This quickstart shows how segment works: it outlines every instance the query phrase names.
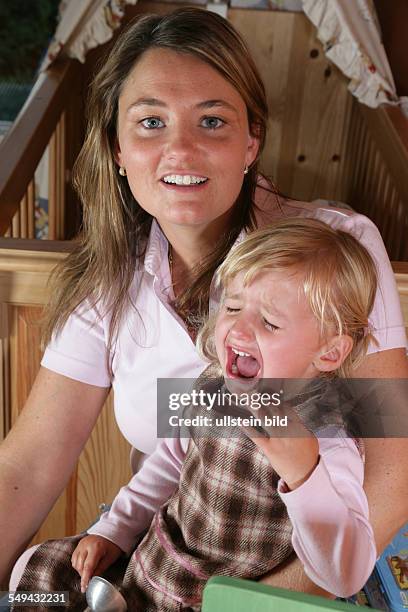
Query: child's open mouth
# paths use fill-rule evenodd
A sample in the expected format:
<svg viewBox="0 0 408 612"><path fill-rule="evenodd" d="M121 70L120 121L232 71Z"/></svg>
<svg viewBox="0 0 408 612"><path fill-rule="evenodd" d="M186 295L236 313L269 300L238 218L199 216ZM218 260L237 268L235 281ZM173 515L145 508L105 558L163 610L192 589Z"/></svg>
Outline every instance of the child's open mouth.
<svg viewBox="0 0 408 612"><path fill-rule="evenodd" d="M229 346L227 348L227 364L226 373L228 378L254 379L259 373L261 368L257 359L249 353L233 347Z"/></svg>

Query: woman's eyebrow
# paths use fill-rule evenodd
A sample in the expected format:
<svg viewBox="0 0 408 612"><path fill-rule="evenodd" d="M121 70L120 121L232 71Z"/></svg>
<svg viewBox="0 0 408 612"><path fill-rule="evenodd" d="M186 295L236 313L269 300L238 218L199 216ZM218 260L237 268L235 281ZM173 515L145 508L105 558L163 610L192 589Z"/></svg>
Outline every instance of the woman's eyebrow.
<svg viewBox="0 0 408 612"><path fill-rule="evenodd" d="M236 114L237 114L237 110L235 106L224 100L220 99L212 99L214 100L209 100L201 102L202 103L197 104L197 108L208 109L208 108L219 107L223 107L228 109L232 111Z"/></svg>
<svg viewBox="0 0 408 612"><path fill-rule="evenodd" d="M208 109L216 107L223 107L237 114L237 110L235 106L225 100L221 99L213 99L207 100L201 102L196 105L196 108L203 109ZM141 106L150 106L167 107L167 103L157 98L149 97L141 97L135 101L130 104L126 112L128 112L134 108Z"/></svg>
<svg viewBox="0 0 408 612"><path fill-rule="evenodd" d="M135 101L131 103L127 109L127 113L133 109L138 107L141 106L154 106L165 107L167 106L165 102L160 100L156 98L140 98Z"/></svg>

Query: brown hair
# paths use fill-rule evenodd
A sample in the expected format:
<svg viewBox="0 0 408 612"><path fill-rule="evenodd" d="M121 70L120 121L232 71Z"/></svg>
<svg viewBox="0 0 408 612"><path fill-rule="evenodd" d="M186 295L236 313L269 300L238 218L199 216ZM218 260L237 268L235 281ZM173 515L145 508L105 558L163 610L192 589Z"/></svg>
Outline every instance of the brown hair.
<svg viewBox="0 0 408 612"><path fill-rule="evenodd" d="M163 48L194 55L214 68L235 87L246 103L250 128L259 137L261 153L265 138L268 111L264 86L246 45L240 36L227 21L215 13L193 7L179 9L164 16L146 15L131 24L118 39L91 85L88 107L88 125L86 138L74 168L74 182L83 205L83 225L74 249L56 271L43 341L47 343L53 333L59 332L74 309L86 299L90 308L97 304L102 316L109 311L111 315L108 345L109 350L115 339L122 316L131 303L128 292L138 260L143 259L152 221L151 215L144 211L132 195L126 178L119 176L113 153L117 131L118 101L124 84L132 69L146 50L153 48ZM258 163L256 159L244 179L241 191L234 205L230 231L222 237L211 255L197 271L195 282L177 302L176 307L186 317L190 310L201 318L207 314L210 283L215 270L224 259L242 228L252 229L256 226L253 212Z"/></svg>
<svg viewBox="0 0 408 612"><path fill-rule="evenodd" d="M217 272L217 282L224 287L240 272L244 272L243 283L248 284L260 271L277 270L291 270L302 273L303 279L302 288L314 315L320 323L322 335L334 328L337 334L348 334L353 340L353 349L335 374L347 377L365 356L370 341L376 342L370 331L368 318L373 306L377 287L376 267L368 251L351 234L332 228L319 220L300 218L289 218L280 220L266 228L253 232L231 251ZM218 362L214 342L214 332L216 316L212 316L198 335L198 345L201 353L212 362Z"/></svg>

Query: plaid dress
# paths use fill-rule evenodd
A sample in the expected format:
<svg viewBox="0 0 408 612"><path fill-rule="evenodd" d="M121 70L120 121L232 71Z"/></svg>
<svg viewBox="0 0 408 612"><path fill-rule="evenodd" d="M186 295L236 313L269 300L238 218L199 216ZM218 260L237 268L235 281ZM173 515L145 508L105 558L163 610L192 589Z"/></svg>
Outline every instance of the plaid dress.
<svg viewBox="0 0 408 612"><path fill-rule="evenodd" d="M220 435L203 437L203 431L192 429L192 435L181 471L179 487L166 504L157 511L148 531L130 558L122 557L104 573L104 577L117 586L127 601L128 610L146 612L177 612L183 610L200 610L203 589L209 577L219 575L256 579L271 571L292 554L291 534L292 530L285 506L278 495L277 486L279 478L264 455L252 441L239 429L228 437ZM28 563L19 585L19 590L68 590L70 594L69 610L85 610L86 599L80 592L80 578L71 565L70 559L81 535L61 540L47 541L38 548ZM213 391L217 386L207 370L198 380L195 388L202 388L208 383ZM305 412L310 402L306 401L303 406ZM311 394L312 406L317 398ZM21 612L26 612L32 608L24 607ZM14 606L14 612L20 611L20 607ZM310 410L311 420L316 411Z"/></svg>
<svg viewBox="0 0 408 612"><path fill-rule="evenodd" d="M156 514L149 530L130 559L122 558L104 573L105 577L119 588L127 601L129 610L148 612L199 609L204 585L211 575L222 575L257 578L268 572L291 554L291 527L285 508L276 491L278 477L262 454L247 437L240 439L219 438L191 440L181 473L179 489ZM70 591L70 603L67 609L82 610L86 607L85 597L80 592L80 580L69 559L82 535L61 540L47 541L39 547L31 558L19 584L18 590ZM20 611L20 606L14 606L13 610ZM32 609L26 606L20 612Z"/></svg>

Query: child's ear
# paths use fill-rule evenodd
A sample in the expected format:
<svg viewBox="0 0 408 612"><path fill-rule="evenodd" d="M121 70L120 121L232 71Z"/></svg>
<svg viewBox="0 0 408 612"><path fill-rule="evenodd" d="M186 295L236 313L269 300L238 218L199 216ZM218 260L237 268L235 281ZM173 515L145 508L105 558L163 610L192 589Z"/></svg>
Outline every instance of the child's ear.
<svg viewBox="0 0 408 612"><path fill-rule="evenodd" d="M340 367L353 348L353 341L351 337L347 335L337 335L330 339L328 343L322 346L315 358L313 364L320 372L330 372L334 371Z"/></svg>

